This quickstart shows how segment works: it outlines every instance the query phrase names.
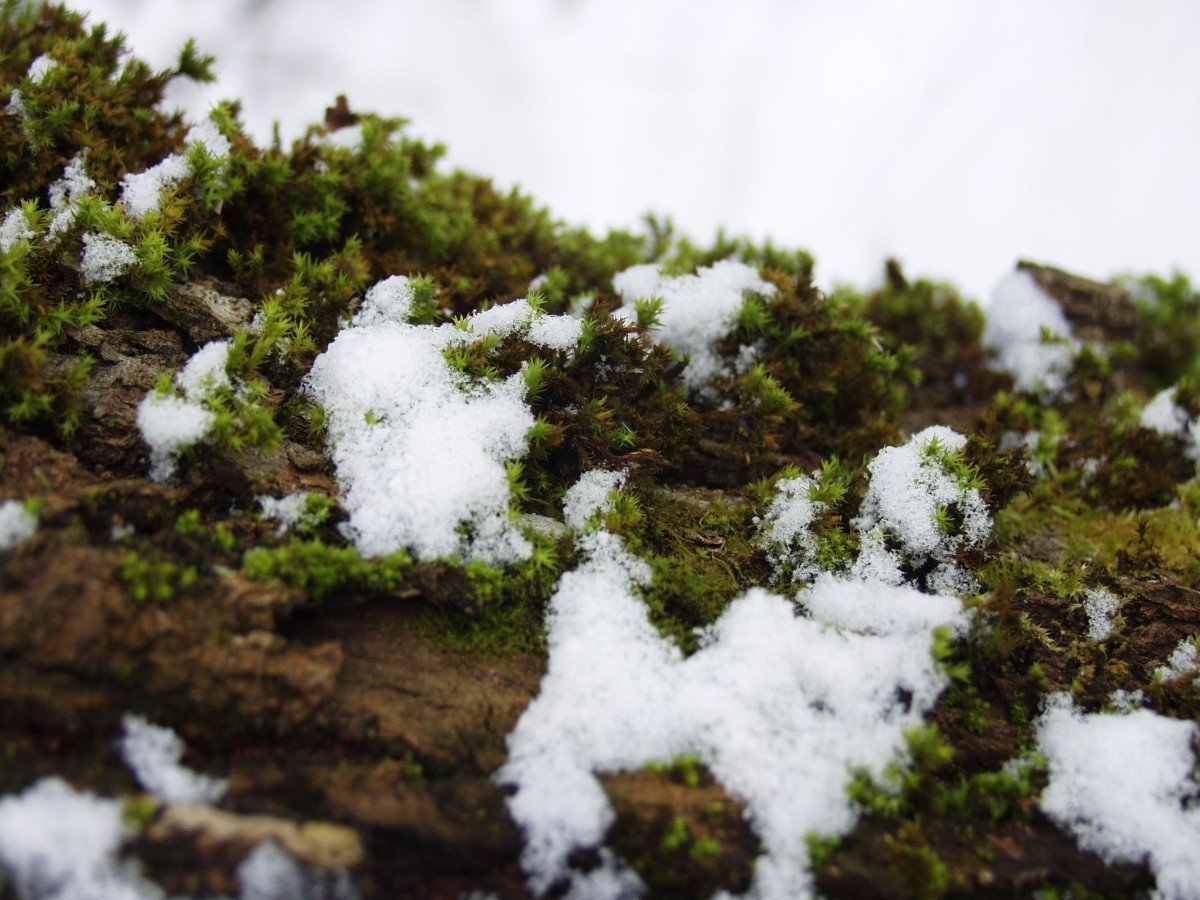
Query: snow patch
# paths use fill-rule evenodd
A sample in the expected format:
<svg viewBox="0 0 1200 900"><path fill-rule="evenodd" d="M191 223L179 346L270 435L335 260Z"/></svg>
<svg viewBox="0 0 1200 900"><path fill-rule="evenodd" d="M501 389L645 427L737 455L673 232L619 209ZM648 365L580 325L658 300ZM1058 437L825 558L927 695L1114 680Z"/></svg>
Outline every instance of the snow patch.
<svg viewBox="0 0 1200 900"><path fill-rule="evenodd" d="M42 54L32 61L27 72L27 76L34 84L40 84L43 80L49 71L58 65L57 61L46 54Z"/></svg>
<svg viewBox="0 0 1200 900"><path fill-rule="evenodd" d="M1108 591L1103 589L1093 589L1087 595L1084 602L1084 609L1088 619L1088 638L1093 641L1101 641L1111 633L1113 626L1113 618L1119 610L1119 600Z"/></svg>
<svg viewBox="0 0 1200 900"><path fill-rule="evenodd" d="M664 301L655 337L671 348L691 358L682 376L690 390L703 390L714 377L728 373L729 367L717 352L717 344L731 332L748 292L772 297L776 292L775 286L763 280L755 268L735 260L724 260L691 274L674 277L665 275L653 264L638 265L617 274L612 285L624 303L616 314L630 321L636 321L635 300L658 297Z"/></svg>
<svg viewBox="0 0 1200 900"><path fill-rule="evenodd" d="M386 290L372 298L315 362L306 380L307 389L326 409L330 447L349 520L347 532L364 555L378 556L409 547L422 559L459 555L499 565L526 558L533 549L509 516L510 494L504 463L524 456L534 418L525 400L525 384L520 372L500 382L468 382L445 360L442 350L493 335L525 337L545 317L522 299L499 305L454 324L414 325L395 319L405 311L403 283L388 278Z"/></svg>
<svg viewBox="0 0 1200 900"><path fill-rule="evenodd" d="M7 551L17 548L28 541L36 534L38 527L38 519L19 501L11 499L0 504L0 551Z"/></svg>
<svg viewBox="0 0 1200 900"><path fill-rule="evenodd" d="M256 498L263 516L278 523L278 533L281 534L295 527L304 521L310 495L306 492L297 492L280 498L275 498L265 495L261 495Z"/></svg>
<svg viewBox="0 0 1200 900"><path fill-rule="evenodd" d="M1168 659L1166 665L1158 667L1154 674L1157 679L1162 681L1182 679L1193 675L1197 675L1200 670L1200 657L1195 638L1186 638L1177 645Z"/></svg>
<svg viewBox="0 0 1200 900"><path fill-rule="evenodd" d="M817 485L818 472L810 476L804 475L779 481L776 486L776 495L761 519L759 544L765 549L778 577L789 570L793 581L809 581L821 572L816 563L817 546L815 537L810 530L816 518L827 507L823 502L812 499L812 494Z"/></svg>
<svg viewBox="0 0 1200 900"><path fill-rule="evenodd" d="M79 201L97 187L95 181L86 174L85 152L79 152L64 169L63 175L48 188L49 205L54 214L47 229L46 241L53 244L73 225L77 214L77 206Z"/></svg>
<svg viewBox="0 0 1200 900"><path fill-rule="evenodd" d="M982 339L984 345L996 352L995 366L1011 375L1018 390L1035 393L1054 394L1062 391L1079 347L1061 307L1043 290L1028 271L1019 270L1003 278L994 289L986 313L986 324Z"/></svg>
<svg viewBox="0 0 1200 900"><path fill-rule="evenodd" d="M175 385L183 392L183 397L151 391L138 406L137 422L142 438L150 448L151 479L162 484L171 478L182 450L202 439L213 424L213 415L207 408L204 401L218 388L229 386L230 380L225 370L230 344L227 340L209 342L197 351L174 378Z"/></svg>
<svg viewBox="0 0 1200 900"><path fill-rule="evenodd" d="M1049 766L1049 782L1040 799L1041 808L1056 824L1073 834L1082 847L1098 854L1110 864L1147 862L1157 878L1157 897L1182 899L1200 896L1200 807L1193 802L1200 788L1193 775L1197 760L1191 744L1199 736L1195 722L1167 718L1145 709L1121 714L1077 712L1069 698L1059 694L1049 699L1037 727L1038 744Z"/></svg>
<svg viewBox="0 0 1200 900"><path fill-rule="evenodd" d="M190 128L182 151L168 156L154 166L142 172L126 174L122 180L121 200L128 215L137 219L143 219L150 213L160 210L163 193L175 188L193 173L187 155L193 148L200 147L215 160L225 160L231 152L231 145L211 120L206 120Z"/></svg>
<svg viewBox="0 0 1200 900"><path fill-rule="evenodd" d="M90 284L109 282L122 274L138 262L138 258L132 247L120 240L105 234L93 232L83 235L84 250L81 265L81 272L86 282Z"/></svg>
<svg viewBox="0 0 1200 900"><path fill-rule="evenodd" d="M19 242L28 242L34 237L35 233L24 210L18 207L9 210L0 226L0 253L8 254Z"/></svg>
<svg viewBox="0 0 1200 900"><path fill-rule="evenodd" d="M825 575L798 598L813 617L797 617L793 603L756 587L737 599L703 636L700 650L688 659L651 624L640 590L651 581L650 567L627 551L620 538L600 529L576 538L583 564L562 576L547 613L549 662L541 690L509 738L509 759L495 777L516 789L507 806L527 837L522 862L536 893L565 877L576 896L617 897L640 892L638 876L603 848L598 866L585 875L571 870L567 861L575 849L598 846L615 816L596 774L633 769L688 753L696 754L746 807L748 819L764 845L751 893L765 897L800 897L812 894L806 834L843 834L858 818L844 791L853 766L879 775L902 749L904 730L919 723L946 683L930 654L932 627L966 628L965 614L956 598L921 594L912 588L860 583ZM597 499L607 498L612 473L590 473L582 478L569 519L585 522Z"/></svg>
<svg viewBox="0 0 1200 900"><path fill-rule="evenodd" d="M105 799L74 789L58 777L43 778L21 794L0 798L0 865L13 881L18 896L51 900L146 900L163 897L163 891L140 875L136 861L118 859L122 845L129 835L122 818L123 804L121 800Z"/></svg>
<svg viewBox="0 0 1200 900"><path fill-rule="evenodd" d="M240 890L239 900L356 900L360 895L345 872L308 874L293 857L272 839L259 844L242 862L237 871Z"/></svg>
<svg viewBox="0 0 1200 900"><path fill-rule="evenodd" d="M611 510L613 505L612 493L622 487L626 479L626 471L617 471L592 470L582 474L578 480L565 493L563 499L564 520L569 528L580 533L585 530L588 520L596 513L605 513Z"/></svg>
<svg viewBox="0 0 1200 900"><path fill-rule="evenodd" d="M228 782L194 772L181 764L185 747L181 738L170 728L155 725L138 715L128 714L122 718L123 735L118 742L118 748L124 761L144 789L165 802L214 804L220 800L226 791Z"/></svg>

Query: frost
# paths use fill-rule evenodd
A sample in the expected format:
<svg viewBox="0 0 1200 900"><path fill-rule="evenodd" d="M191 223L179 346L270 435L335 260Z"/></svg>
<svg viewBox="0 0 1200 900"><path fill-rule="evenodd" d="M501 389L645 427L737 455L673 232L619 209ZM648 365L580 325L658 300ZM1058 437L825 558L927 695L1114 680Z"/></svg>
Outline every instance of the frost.
<svg viewBox="0 0 1200 900"><path fill-rule="evenodd" d="M218 802L226 791L227 781L195 773L181 764L185 744L172 729L152 724L140 716L128 714L122 718L123 734L117 744L125 763L145 790L167 803L199 803L212 804Z"/></svg>
<svg viewBox="0 0 1200 900"><path fill-rule="evenodd" d="M570 880L573 896L626 897L641 889L636 875L602 847L598 866L586 874L570 871L568 859L576 849L599 846L615 816L596 773L630 770L688 753L696 754L746 810L765 850L756 867L753 894L765 897L810 896L806 834L841 834L853 826L857 815L844 794L851 766L879 774L902 748L905 729L919 723L944 686L944 678L930 654L930 628L965 628L962 606L955 598L928 596L911 588L861 583L826 575L797 598L813 617L797 617L793 603L756 587L737 599L703 636L701 649L688 659L653 627L639 589L650 583L650 567L627 551L619 537L599 529L576 538L583 564L562 577L547 613L549 662L540 692L509 738L509 758L496 779L516 788L507 805L527 837L522 861L534 892L544 892L561 877ZM579 505L568 518L585 519L613 473L588 474L571 500Z"/></svg>
<svg viewBox="0 0 1200 900"><path fill-rule="evenodd" d="M138 257L130 246L119 239L100 233L88 233L83 236L84 250L81 265L81 272L86 282L90 284L108 282L119 276L138 262Z"/></svg>
<svg viewBox="0 0 1200 900"><path fill-rule="evenodd" d="M1196 675L1200 669L1200 656L1195 639L1183 639L1174 649L1165 666L1158 667L1155 671L1155 677L1159 680L1174 680Z"/></svg>
<svg viewBox="0 0 1200 900"><path fill-rule="evenodd" d="M499 565L528 557L531 547L509 516L511 497L504 463L524 456L534 418L525 400L525 381L519 372L500 382L468 381L445 360L442 350L493 335L526 337L542 315L522 299L474 314L458 324L416 325L394 320L405 305L376 295L316 360L306 380L307 388L326 410L330 447L349 520L347 532L364 555L379 556L408 546L422 559L459 555ZM389 278L386 296L401 296L403 283Z"/></svg>
<svg viewBox="0 0 1200 900"><path fill-rule="evenodd" d="M612 509L612 493L622 488L627 474L623 471L592 470L582 474L578 480L565 493L563 499L564 520L569 528L577 532L583 532L589 519L596 513L605 513Z"/></svg>
<svg viewBox="0 0 1200 900"><path fill-rule="evenodd" d="M136 862L119 860L120 847L129 835L122 819L123 803L77 791L57 777L42 778L22 794L0 799L0 866L12 880L18 896L48 900L146 900L164 897L160 889L140 876Z"/></svg>
<svg viewBox="0 0 1200 900"><path fill-rule="evenodd" d="M214 341L203 346L174 377L175 385L184 393L183 397L151 391L138 406L137 422L142 438L150 448L151 479L160 483L169 480L173 474L180 452L203 438L212 426L214 417L204 402L215 390L231 384L225 369L230 345L228 341Z"/></svg>
<svg viewBox="0 0 1200 900"><path fill-rule="evenodd" d="M9 253L18 242L28 242L34 237L35 233L24 210L18 207L10 210L5 216L3 221L0 225L0 253Z"/></svg>
<svg viewBox="0 0 1200 900"><path fill-rule="evenodd" d="M1017 271L1005 277L995 288L986 311L986 325L982 338L983 344L997 353L996 366L1011 375L1018 390L1037 393L1052 394L1062 391L1079 347L1061 307L1041 289L1032 275L1025 271Z"/></svg>
<svg viewBox="0 0 1200 900"><path fill-rule="evenodd" d="M1058 825L1073 834L1082 847L1098 854L1110 864L1147 862L1157 878L1157 895L1166 898L1192 898L1200 896L1200 807L1191 802L1200 788L1193 776L1196 760L1191 743L1198 737L1197 724L1142 710L1121 714L1083 714L1075 710L1069 698L1059 695L1050 699L1037 727L1038 744L1049 765L1049 784L1041 795L1040 807Z"/></svg>
<svg viewBox="0 0 1200 900"><path fill-rule="evenodd" d="M1108 590L1098 589L1089 591L1084 602L1084 609L1088 619L1088 638L1093 641L1101 641L1111 633L1113 625L1112 619L1119 610L1119 602Z"/></svg>
<svg viewBox="0 0 1200 900"><path fill-rule="evenodd" d="M49 187L48 193L49 205L54 214L47 229L46 240L51 243L56 242L73 224L77 215L77 205L81 199L96 188L96 182L86 174L85 156L82 151L74 157L64 169L63 175Z"/></svg>
<svg viewBox="0 0 1200 900"><path fill-rule="evenodd" d="M174 189L193 173L187 157L188 153L193 147L201 147L211 157L217 160L227 159L232 146L210 119L191 127L183 151L170 155L154 166L142 172L126 174L122 180L121 200L128 215L137 219L142 219L152 212L157 212L160 208L163 193Z"/></svg>
<svg viewBox="0 0 1200 900"><path fill-rule="evenodd" d="M620 273L613 279L613 287L624 303L618 314L632 321L636 319L635 300L658 297L664 301L656 336L661 342L691 358L682 376L689 389L702 390L714 378L728 372L728 367L718 354L717 344L732 331L748 292L773 297L777 288L761 278L755 268L734 260L723 260L694 274L672 277L664 275L656 266L649 264L635 266Z"/></svg>
<svg viewBox="0 0 1200 900"><path fill-rule="evenodd" d="M959 570L954 558L960 549L982 547L990 534L991 518L980 492L947 464L947 456L965 449L967 438L943 426L932 426L921 431L902 446L883 449L868 466L870 483L859 513L852 525L862 533L878 525L898 544L906 562L913 567L932 561L938 564L931 576L931 585L936 590L960 593L972 590L970 577ZM952 508L962 521L959 530L946 530L945 519Z"/></svg>
<svg viewBox="0 0 1200 900"><path fill-rule="evenodd" d="M0 503L0 551L8 551L20 546L28 541L36 534L38 527L38 520L21 502L11 499Z"/></svg>

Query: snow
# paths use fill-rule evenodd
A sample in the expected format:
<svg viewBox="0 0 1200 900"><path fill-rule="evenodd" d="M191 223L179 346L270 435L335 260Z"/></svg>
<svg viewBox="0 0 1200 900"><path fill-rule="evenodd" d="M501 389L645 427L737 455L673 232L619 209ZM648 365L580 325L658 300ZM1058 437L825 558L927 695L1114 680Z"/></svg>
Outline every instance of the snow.
<svg viewBox="0 0 1200 900"><path fill-rule="evenodd" d="M42 54L32 61L27 72L27 77L35 84L41 83L47 73L58 64L53 58L46 54Z"/></svg>
<svg viewBox="0 0 1200 900"><path fill-rule="evenodd" d="M142 172L126 174L122 180L121 200L128 215L137 219L144 219L148 213L159 211L163 194L175 188L193 173L186 154L194 147L202 147L208 155L219 161L227 158L231 150L231 145L211 120L206 120L190 128L183 151L169 155L154 166Z"/></svg>
<svg viewBox="0 0 1200 900"><path fill-rule="evenodd" d="M225 369L230 343L223 340L210 342L197 351L175 377L174 383L185 395L161 394L155 390L149 393L138 406L137 423L142 438L150 448L150 479L161 483L168 481L174 473L179 454L187 447L202 439L213 425L213 414L206 408L205 401L214 390L231 384Z"/></svg>
<svg viewBox="0 0 1200 900"><path fill-rule="evenodd" d="M626 478L626 471L591 470L582 474L578 480L565 493L562 502L565 522L570 529L582 533L585 529L590 518L597 513L605 513L612 509L613 503L612 493L622 487Z"/></svg>
<svg viewBox="0 0 1200 900"><path fill-rule="evenodd" d="M363 554L375 557L408 547L421 559L460 556L499 565L528 557L531 547L509 515L511 500L504 463L524 456L534 418L526 402L524 380L520 372L500 382L468 383L443 357L443 349L478 340L488 335L529 337L542 314L521 299L471 315L459 325L414 325L402 321L407 312L402 283L390 278L315 362L305 382L309 391L326 409L329 443L345 508L349 511L348 533Z"/></svg>
<svg viewBox="0 0 1200 900"><path fill-rule="evenodd" d="M298 525L304 520L310 495L306 492L296 492L280 498L261 495L256 498L264 517L279 522L278 533L282 534Z"/></svg>
<svg viewBox="0 0 1200 900"><path fill-rule="evenodd" d="M0 866L13 880L18 896L46 900L148 900L165 896L160 889L140 876L136 863L117 859L123 843L129 835L122 819L123 801L102 798L77 790L55 776L41 779L22 794L0 798Z"/></svg>
<svg viewBox="0 0 1200 900"><path fill-rule="evenodd" d="M879 525L896 543L910 565L918 566L932 560L938 565L930 576L930 586L949 592L961 593L971 590L970 578L956 565L955 556L960 549L982 547L990 534L991 518L985 502L977 489L963 484L947 469L934 451L936 445L943 454L961 451L966 445L966 438L944 426L931 426L913 436L904 446L882 449L867 467L870 483L858 515L852 523L857 530L864 533ZM962 519L962 529L956 533L943 533L938 526L937 512L955 508Z"/></svg>
<svg viewBox="0 0 1200 900"><path fill-rule="evenodd" d="M221 799L227 789L227 781L199 774L182 765L181 760L185 749L182 739L170 728L155 725L138 715L128 714L122 718L123 733L117 744L122 758L143 788L156 797L168 803L193 803L214 804Z"/></svg>
<svg viewBox="0 0 1200 900"><path fill-rule="evenodd" d="M664 300L659 326L652 332L655 338L690 359L682 377L689 388L702 391L713 378L729 372L728 364L718 355L716 345L732 331L748 292L772 297L776 291L775 286L761 279L755 268L734 260L724 260L690 274L674 277L663 275L656 266L648 264L636 266L617 274L613 281L614 289L624 302L618 314L631 321L636 320L635 300L657 297Z"/></svg>
<svg viewBox="0 0 1200 900"><path fill-rule="evenodd" d="M1113 624L1113 618L1119 610L1119 600L1108 591L1103 589L1094 589L1088 592L1084 602L1084 609L1088 619L1088 638L1093 641L1100 641L1107 637L1112 632Z"/></svg>
<svg viewBox="0 0 1200 900"><path fill-rule="evenodd" d="M778 578L789 570L794 581L810 581L820 572L814 561L817 550L815 538L809 530L817 516L825 509L825 504L811 498L819 472L810 477L803 475L793 478L780 480L776 486L776 495L761 519L759 544L765 548Z"/></svg>
<svg viewBox="0 0 1200 900"><path fill-rule="evenodd" d="M319 875L307 873L288 852L271 839L259 844L239 865L237 872L240 889L239 900L355 900L360 896L345 872Z"/></svg>
<svg viewBox="0 0 1200 900"><path fill-rule="evenodd" d="M1143 410L1140 417L1140 423L1143 427L1169 438L1177 438L1184 442L1184 453L1200 468L1200 421L1191 419L1185 410L1177 404L1177 387L1172 387L1159 392Z"/></svg>
<svg viewBox="0 0 1200 900"><path fill-rule="evenodd" d="M1073 834L1082 847L1096 853L1110 863L1148 863L1157 878L1157 896L1171 900L1200 897L1200 807L1189 801L1200 788L1194 778L1196 759L1192 744L1199 735L1195 722L1167 718L1146 709L1117 714L1084 714L1075 710L1069 698L1059 695L1049 699L1037 727L1038 745L1049 767L1049 783L1041 795L1040 807L1056 824Z"/></svg>
<svg viewBox="0 0 1200 900"><path fill-rule="evenodd" d="M1011 375L1018 390L1042 394L1054 394L1062 391L1079 346L1060 306L1044 292L1029 272L1020 270L1009 274L996 285L986 312L986 324L982 340L984 345L996 353L995 366Z"/></svg>
<svg viewBox="0 0 1200 900"><path fill-rule="evenodd" d="M534 319L529 328L527 337L530 342L549 349L571 354L577 346L582 335L583 324L580 319L569 316L553 316L545 315Z"/></svg>
<svg viewBox="0 0 1200 900"><path fill-rule="evenodd" d="M64 169L63 175L48 188L49 205L54 214L47 229L46 240L54 244L74 223L77 213L77 204L82 197L95 190L97 183L86 174L85 153L80 151L68 164Z"/></svg>
<svg viewBox="0 0 1200 900"><path fill-rule="evenodd" d="M18 242L29 242L35 235L24 210L18 207L8 211L0 225L0 253L8 254Z"/></svg>
<svg viewBox="0 0 1200 900"><path fill-rule="evenodd" d="M403 323L409 318L414 300L414 293L409 279L403 276L392 276L377 283L367 291L362 305L354 318L354 324L364 327L374 326L387 322Z"/></svg>
<svg viewBox="0 0 1200 900"><path fill-rule="evenodd" d="M84 250L81 265L81 272L86 282L90 284L109 282L122 274L138 262L138 258L132 247L120 240L108 235L93 232L83 235Z"/></svg>
<svg viewBox="0 0 1200 900"><path fill-rule="evenodd" d="M1174 680L1196 675L1200 672L1200 652L1194 638L1186 638L1178 643L1165 665L1158 667L1155 671L1155 677L1160 680ZM1200 686L1200 678L1196 683Z"/></svg>
<svg viewBox="0 0 1200 900"><path fill-rule="evenodd" d="M0 551L8 551L16 548L27 542L36 534L38 527L38 519L19 501L11 499L0 503Z"/></svg>
<svg viewBox="0 0 1200 900"><path fill-rule="evenodd" d="M813 617L798 617L793 603L756 587L738 598L702 637L700 650L688 659L653 627L639 590L651 583L650 567L627 551L620 538L601 529L576 536L582 565L562 577L547 610L548 669L539 693L509 737L509 759L495 777L515 789L508 809L527 837L522 862L536 893L562 878L570 879L573 896L626 897L640 890L636 875L605 849L599 866L586 874L570 871L567 860L575 849L598 846L615 816L596 773L635 769L687 753L697 754L731 794L745 803L748 819L763 845L752 892L761 897L811 897L806 834L843 834L857 817L844 792L852 766L880 774L902 749L904 729L919 723L946 683L930 654L930 630L935 627L966 628L962 605L953 597L923 595L912 589L824 576L797 598ZM568 518L578 524L608 495L610 473L583 477Z"/></svg>

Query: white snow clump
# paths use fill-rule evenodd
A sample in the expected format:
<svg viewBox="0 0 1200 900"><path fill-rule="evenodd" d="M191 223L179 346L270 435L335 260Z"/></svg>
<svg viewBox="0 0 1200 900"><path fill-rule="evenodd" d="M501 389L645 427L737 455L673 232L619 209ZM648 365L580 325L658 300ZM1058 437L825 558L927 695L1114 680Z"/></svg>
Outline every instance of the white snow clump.
<svg viewBox="0 0 1200 900"><path fill-rule="evenodd" d="M600 864L586 874L569 869L568 858L577 848L598 847L615 816L597 773L634 769L689 753L695 753L745 809L765 851L756 866L752 895L763 897L803 897L812 895L806 834L839 834L853 826L857 815L844 793L851 767L861 766L878 775L903 747L905 730L919 723L944 686L945 678L930 655L930 630L936 627L965 628L964 610L954 597L924 595L911 588L862 583L826 576L800 597L814 617L797 617L793 603L756 587L737 599L703 637L701 649L688 659L653 627L639 589L650 583L651 568L628 552L619 537L601 529L577 536L582 565L562 577L547 613L549 662L540 692L509 737L509 755L496 780L516 788L507 806L527 837L522 862L536 894L563 878L570 882L571 896L616 897L640 893L640 879L607 849L600 847ZM610 473L584 475L571 518L581 522L609 495Z"/></svg>
<svg viewBox="0 0 1200 900"><path fill-rule="evenodd" d="M182 397L175 394L161 394L153 389L138 406L137 422L142 438L150 447L151 479L160 483L168 481L174 473L179 454L185 448L203 438L213 424L213 416L204 402L214 390L231 385L225 368L231 343L226 340L210 342L197 351L174 377L175 384L183 393Z"/></svg>
<svg viewBox="0 0 1200 900"><path fill-rule="evenodd" d="M590 470L584 473L565 493L563 499L564 520L568 528L582 533L592 515L607 512L612 508L612 493L622 488L627 474L623 471Z"/></svg>
<svg viewBox="0 0 1200 900"><path fill-rule="evenodd" d="M509 517L510 493L504 464L524 456L534 418L525 400L525 383L520 371L500 382L469 381L446 361L442 350L493 335L514 335L558 349L571 347L558 324L538 324L545 316L522 299L474 314L460 324L415 325L405 322L412 297L404 279L393 277L370 291L362 308L315 362L306 380L307 389L325 407L329 442L345 507L350 515L347 532L363 555L378 556L408 547L422 560L457 555L499 565L529 557L532 547Z"/></svg>
<svg viewBox="0 0 1200 900"><path fill-rule="evenodd" d="M1200 422L1191 419L1185 409L1178 405L1177 388L1173 387L1159 392L1141 412L1140 421L1141 426L1165 436L1178 438L1185 443L1184 451L1188 458L1200 466Z"/></svg>
<svg viewBox="0 0 1200 900"><path fill-rule="evenodd" d="M967 439L945 426L931 426L916 434L905 445L882 449L868 466L870 483L858 515L852 523L858 531L865 533L878 526L899 544L905 560L911 565L920 565L931 560L938 564L927 580L933 590L951 593L966 593L973 589L972 579L956 564L955 555L959 549L981 547L988 539L992 522L987 506L978 489L967 483L945 464L946 456L965 449ZM939 524L939 516L952 507L962 520L958 531L944 532Z"/></svg>
<svg viewBox="0 0 1200 900"><path fill-rule="evenodd" d="M37 84L41 82L49 71L59 64L47 54L42 54L32 61L27 71L27 76L33 83Z"/></svg>
<svg viewBox="0 0 1200 900"><path fill-rule="evenodd" d="M631 321L636 320L635 301L657 297L664 301L656 336L664 344L691 358L681 377L691 390L703 390L713 378L728 372L728 366L717 353L717 344L732 331L747 292L768 296L776 294L776 287L762 279L755 268L735 260L722 260L695 273L674 277L664 275L656 265L648 264L635 266L616 275L612 285L624 303L616 314Z"/></svg>
<svg viewBox="0 0 1200 900"><path fill-rule="evenodd" d="M67 165L62 176L49 187L48 193L49 205L54 214L48 227L45 240L50 243L55 243L73 224L77 215L77 207L80 200L97 187L95 181L86 174L85 153L81 151Z"/></svg>
<svg viewBox="0 0 1200 900"><path fill-rule="evenodd" d="M1196 640L1185 638L1174 649L1166 664L1157 668L1154 673L1156 678L1163 681L1180 679L1193 675L1200 674L1200 652L1197 648ZM1200 686L1200 678L1196 683Z"/></svg>
<svg viewBox="0 0 1200 900"><path fill-rule="evenodd" d="M19 500L11 499L0 503L0 551L8 551L20 546L28 541L36 534L38 527L38 520Z"/></svg>
<svg viewBox="0 0 1200 900"><path fill-rule="evenodd" d="M10 210L5 216L0 226L0 253L8 253L20 242L28 242L34 237L35 233L23 208L17 207Z"/></svg>
<svg viewBox="0 0 1200 900"><path fill-rule="evenodd" d="M136 860L119 860L122 843L130 836L123 820L123 800L100 798L86 792L78 792L57 776L40 780L21 794L0 798L0 867L9 874L18 896L51 900L148 900L164 897L163 891L140 875Z"/></svg>
<svg viewBox="0 0 1200 900"><path fill-rule="evenodd" d="M296 492L280 498L274 498L267 495L260 495L256 498L264 517L278 522L278 529L277 533L282 534L302 523L307 512L310 494L306 492Z"/></svg>
<svg viewBox="0 0 1200 900"><path fill-rule="evenodd" d="M1193 776L1196 760L1191 744L1199 734L1194 722L1169 718L1144 709L1125 713L1080 714L1065 694L1049 698L1037 727L1038 745L1049 766L1049 784L1041 795L1040 807L1057 825L1073 834L1083 848L1095 852L1110 864L1147 862L1157 879L1156 896L1173 900L1200 897L1200 806L1188 802L1200 789Z"/></svg>
<svg viewBox="0 0 1200 900"><path fill-rule="evenodd" d="M991 302L986 310L986 324L982 339L984 345L997 353L997 367L1013 377L1017 390L1045 394L1055 394L1062 391L1079 347L1061 307L1041 288L1029 272L1020 270L1003 278L993 290Z"/></svg>
<svg viewBox="0 0 1200 900"><path fill-rule="evenodd" d="M357 900L360 896L346 872L306 872L294 858L274 840L267 840L260 843L240 864L237 873L240 888L238 900Z"/></svg>
<svg viewBox="0 0 1200 900"><path fill-rule="evenodd" d="M132 247L117 238L102 233L94 232L83 235L84 250L81 265L81 273L88 284L106 283L121 275L138 262L138 258Z"/></svg>
<svg viewBox="0 0 1200 900"><path fill-rule="evenodd" d="M1101 641L1111 633L1113 626L1113 618L1119 610L1119 600L1108 591L1103 589L1094 589L1088 592L1084 602L1084 608L1088 621L1088 638L1093 641Z"/></svg>
<svg viewBox="0 0 1200 900"><path fill-rule="evenodd" d="M817 544L811 528L816 518L825 508L826 504L812 497L821 473L815 472L812 476L804 475L780 480L776 486L776 493L760 522L759 543L766 551L777 578L789 570L793 581L810 581L822 571L816 564Z"/></svg>
<svg viewBox="0 0 1200 900"><path fill-rule="evenodd" d="M122 720L123 733L118 742L118 748L124 761L142 787L151 794L168 803L186 803L213 804L219 801L226 791L229 782L197 773L180 764L185 748L181 738L170 728L155 725L135 714L126 714Z"/></svg>
<svg viewBox="0 0 1200 900"><path fill-rule="evenodd" d="M202 147L209 156L217 160L226 160L232 148L230 143L211 120L206 120L190 128L183 151L170 155L154 166L142 172L126 174L122 180L121 200L128 215L137 219L144 219L150 212L157 212L160 208L163 193L176 187L193 173L187 155L194 147Z"/></svg>

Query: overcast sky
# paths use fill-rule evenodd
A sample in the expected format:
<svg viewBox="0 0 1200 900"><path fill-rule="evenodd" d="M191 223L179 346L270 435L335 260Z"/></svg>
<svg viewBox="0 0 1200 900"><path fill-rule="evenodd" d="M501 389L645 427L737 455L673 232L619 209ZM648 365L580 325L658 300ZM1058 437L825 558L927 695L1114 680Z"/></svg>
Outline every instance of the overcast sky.
<svg viewBox="0 0 1200 900"><path fill-rule="evenodd" d="M136 52L166 66L188 34L218 56L219 84L175 98L199 114L217 97L241 96L250 130L265 140L277 119L285 136L295 136L343 91L353 107L409 117L417 134L447 143L452 162L531 192L567 221L597 226L633 226L646 210L667 213L697 239L711 239L717 226L813 251L822 281L877 282L885 256L898 255L912 272L950 278L980 300L1020 256L1104 277L1121 271L1200 271L1200 3L1188 0L1010 0L997 3L887 0L647 2L643 0L467 0L319 2L315 0L75 0L127 33Z"/></svg>

